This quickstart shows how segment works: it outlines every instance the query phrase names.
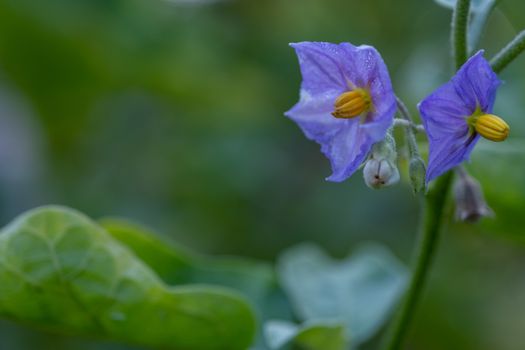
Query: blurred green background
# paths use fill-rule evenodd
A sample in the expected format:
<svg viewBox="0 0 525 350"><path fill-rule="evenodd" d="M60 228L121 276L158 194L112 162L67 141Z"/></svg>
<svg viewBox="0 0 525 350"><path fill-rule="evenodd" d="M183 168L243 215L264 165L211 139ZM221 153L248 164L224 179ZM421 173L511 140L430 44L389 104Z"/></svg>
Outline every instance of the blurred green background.
<svg viewBox="0 0 525 350"><path fill-rule="evenodd" d="M300 78L296 57L287 44L296 41L346 41L377 46L389 68L396 91L415 111L415 104L450 76L448 40L450 11L429 0L232 0L228 1L98 0L0 0L0 218L3 225L24 210L47 203L69 205L97 219L107 215L128 217L201 252L274 260L285 248L304 241L314 241L336 256L342 256L361 241L380 241L388 246L403 260L409 262L415 236L420 200L412 195L407 183L381 191L369 191L358 174L340 185L323 181L331 170L315 143L308 141L283 113L297 101ZM472 171L481 181L497 217L473 226L450 222L444 234L431 278L408 341L410 349L516 350L525 348L525 189L525 118L525 58L521 57L500 76L506 81L500 90L495 110L513 127L511 141L496 147L482 143L473 156ZM0 320L0 350L37 349L130 349L121 345L47 335ZM503 0L490 18L482 44L489 58L525 26L525 1Z"/></svg>

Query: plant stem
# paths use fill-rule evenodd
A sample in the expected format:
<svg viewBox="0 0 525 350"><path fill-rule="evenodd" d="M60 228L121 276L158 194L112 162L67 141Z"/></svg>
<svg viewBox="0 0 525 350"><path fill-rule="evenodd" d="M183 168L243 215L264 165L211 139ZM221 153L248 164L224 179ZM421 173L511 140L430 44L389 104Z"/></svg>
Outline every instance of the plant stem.
<svg viewBox="0 0 525 350"><path fill-rule="evenodd" d="M525 50L525 30L523 30L506 46L500 51L496 55L490 62L493 69L496 73L500 72L520 54Z"/></svg>
<svg viewBox="0 0 525 350"><path fill-rule="evenodd" d="M459 69L467 59L467 30L469 13L470 5L470 0L457 0L452 19L451 38L452 48L453 52L453 56L455 60L456 69Z"/></svg>
<svg viewBox="0 0 525 350"><path fill-rule="evenodd" d="M400 98L396 97L396 101L398 109L402 117L409 123L409 127L405 127L405 135L407 143L409 149L409 153L411 157L420 156L419 153L416 140L414 133L414 128L417 132L417 126L413 123L413 119L411 115L406 106Z"/></svg>
<svg viewBox="0 0 525 350"><path fill-rule="evenodd" d="M409 286L400 309L387 335L385 350L397 350L401 347L411 321L418 302L421 297L437 244L443 221L444 210L454 175L454 171L449 171L437 179L425 198L425 204L421 231L415 257L415 263ZM451 35L451 41L456 69L460 68L467 59L467 30L470 7L470 0L457 0L452 18ZM405 118L410 119L408 111L402 102L398 98L397 104Z"/></svg>
<svg viewBox="0 0 525 350"><path fill-rule="evenodd" d="M423 125L413 123L403 118L394 118L394 127L398 127L399 126L405 128L409 128L414 131L412 132L419 133L425 133L425 130Z"/></svg>
<svg viewBox="0 0 525 350"><path fill-rule="evenodd" d="M414 314L417 303L421 296L426 280L428 271L431 265L443 221L443 217L444 209L453 177L454 172L450 171L437 179L433 187L428 193L425 203L423 222L418 245L416 252L415 263L413 273L409 287L406 293L400 310L392 326L386 342L385 350L399 350Z"/></svg>

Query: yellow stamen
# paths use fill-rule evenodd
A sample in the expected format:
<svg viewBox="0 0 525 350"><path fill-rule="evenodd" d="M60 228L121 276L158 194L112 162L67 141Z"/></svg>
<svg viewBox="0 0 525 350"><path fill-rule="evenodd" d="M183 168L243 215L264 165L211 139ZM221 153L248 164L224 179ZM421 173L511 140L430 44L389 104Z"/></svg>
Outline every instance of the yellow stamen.
<svg viewBox="0 0 525 350"><path fill-rule="evenodd" d="M510 127L504 120L499 117L495 115L489 114L483 114L476 118L473 125L477 133L489 140L497 142L504 141L508 136L510 131Z"/></svg>
<svg viewBox="0 0 525 350"><path fill-rule="evenodd" d="M370 109L371 102L369 93L365 90L359 88L354 90L345 92L338 97L335 102L335 109L332 115L337 118L344 118L342 119L352 118L356 117L360 115L364 112Z"/></svg>

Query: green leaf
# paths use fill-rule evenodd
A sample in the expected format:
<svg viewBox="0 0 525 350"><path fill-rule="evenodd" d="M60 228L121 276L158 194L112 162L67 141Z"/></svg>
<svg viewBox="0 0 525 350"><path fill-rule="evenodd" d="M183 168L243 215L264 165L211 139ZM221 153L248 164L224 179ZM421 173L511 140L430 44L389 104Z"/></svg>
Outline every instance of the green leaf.
<svg viewBox="0 0 525 350"><path fill-rule="evenodd" d="M385 249L376 245L370 245L360 248L348 258L342 261L335 261L323 253L317 246L305 244L294 248L285 253L279 260L278 271L283 285L290 298L295 311L301 320L311 322L330 320L344 322L353 343L358 344L368 339L378 330L401 295L405 287L407 279L407 272L405 267Z"/></svg>
<svg viewBox="0 0 525 350"><path fill-rule="evenodd" d="M344 325L339 324L330 326L326 324L310 326L301 329L300 331L295 337L293 341L294 348L297 348L303 350L341 350L348 349L348 343L345 334L346 333Z"/></svg>
<svg viewBox="0 0 525 350"><path fill-rule="evenodd" d="M148 265L168 284L189 283L201 284L202 283L219 285L237 290L247 297L254 304L269 318L290 318L291 313L285 302L278 286L273 267L269 264L257 261L242 258L226 257L212 258L199 255L179 246L173 242L158 235L141 226L122 219L106 218L99 223L115 238L128 247L143 261Z"/></svg>
<svg viewBox="0 0 525 350"><path fill-rule="evenodd" d="M307 324L300 326L287 321L275 320L271 320L265 326L265 337L271 350L278 350L291 348L295 349L314 350L343 350L348 348L349 344L344 325L338 323L328 322L312 324Z"/></svg>
<svg viewBox="0 0 525 350"><path fill-rule="evenodd" d="M127 248L114 239L102 228L80 213L62 207L46 207L33 210L19 217L1 231L0 238L0 314L11 319L55 331L90 336L103 337L156 348L173 349L246 349L252 341L255 331L254 317L250 308L243 298L228 289L201 285L169 287L146 265Z"/></svg>
<svg viewBox="0 0 525 350"><path fill-rule="evenodd" d="M290 320L292 316L291 308L287 299L278 284L273 267L266 263L246 259L229 257L225 258L211 258L195 254L171 241L152 232L141 226L122 219L106 218L99 223L115 238L130 248L134 253L154 270L167 284L213 284L235 289L246 297L255 307L261 325L268 319L276 318ZM263 342L261 328L256 345L262 348Z"/></svg>
<svg viewBox="0 0 525 350"><path fill-rule="evenodd" d="M107 218L99 221L99 224L114 238L127 247L132 250L134 254L155 271L158 276L169 285L189 283L192 267L196 258L192 252L171 242L167 242L159 238L156 234L145 228L139 225L123 219L117 219Z"/></svg>

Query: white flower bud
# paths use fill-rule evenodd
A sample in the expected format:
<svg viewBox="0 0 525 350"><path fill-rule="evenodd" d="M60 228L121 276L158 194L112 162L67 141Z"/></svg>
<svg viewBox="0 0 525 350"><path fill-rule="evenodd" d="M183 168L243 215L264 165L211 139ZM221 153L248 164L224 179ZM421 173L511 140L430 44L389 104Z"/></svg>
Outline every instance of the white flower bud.
<svg viewBox="0 0 525 350"><path fill-rule="evenodd" d="M365 163L363 171L363 174L366 185L371 188L376 189L392 185L398 182L400 178L400 174L396 165L397 156L395 140L389 131L384 140L373 145L369 158Z"/></svg>
<svg viewBox="0 0 525 350"><path fill-rule="evenodd" d="M399 172L396 165L386 159L379 159L372 158L365 162L363 173L364 179L367 186L371 188L377 189L394 184L398 182L400 178Z"/></svg>

